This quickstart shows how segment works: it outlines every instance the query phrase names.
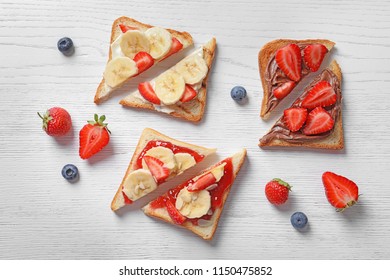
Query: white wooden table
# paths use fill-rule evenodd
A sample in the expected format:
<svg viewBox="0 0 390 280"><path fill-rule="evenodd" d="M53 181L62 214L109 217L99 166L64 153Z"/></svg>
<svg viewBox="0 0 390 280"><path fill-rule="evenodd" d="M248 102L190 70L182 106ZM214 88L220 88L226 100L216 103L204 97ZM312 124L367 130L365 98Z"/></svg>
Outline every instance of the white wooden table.
<svg viewBox="0 0 390 280"><path fill-rule="evenodd" d="M225 1L176 1L158 0L132 1L94 1L0 0L0 109L1 115L0 255L1 259L299 259L390 259L390 190L389 186L390 142L390 1L263 1L251 0ZM112 20L122 15L133 17L143 22L190 32L198 45L216 35L218 48L211 76L206 111L203 121L196 125L151 112L123 108L117 102L141 81L155 76L184 56L170 58L159 66L138 78L108 102L96 107L92 100L106 62ZM344 78L342 87L344 98L345 150L341 152L290 150L260 150L257 141L271 126L288 102L284 102L269 121L265 122L259 118L262 89L258 73L257 54L263 44L275 38L329 38L337 43L332 55L342 67ZM139 209L151 198L210 164L235 152L242 147L248 148L248 157L234 185L213 241L206 242L184 230L146 217ZM201 145L218 148L218 155L207 160L191 172L165 185L155 194L134 204L118 215L110 211L110 202L121 180L141 132L146 127L151 127L175 138ZM326 200L321 180L322 173L329 170L352 178L359 186L362 194L359 204L343 213L336 213ZM106 114L112 136L109 146L87 162L78 157L78 131L94 113ZM57 140L46 135L41 129L41 122L36 113L53 106L61 106L68 109L73 119L73 134ZM264 195L265 183L275 177L280 177L294 185L288 204L280 209L270 205ZM294 211L303 211L309 216L309 230L303 233L295 231L288 220ZM61 167L67 163L76 163L81 173L80 181L71 185L61 177ZM76 46L76 53L70 57L63 56L56 48L57 40L64 36L72 37ZM248 102L240 106L230 98L230 89L236 85L244 85L248 92Z"/></svg>

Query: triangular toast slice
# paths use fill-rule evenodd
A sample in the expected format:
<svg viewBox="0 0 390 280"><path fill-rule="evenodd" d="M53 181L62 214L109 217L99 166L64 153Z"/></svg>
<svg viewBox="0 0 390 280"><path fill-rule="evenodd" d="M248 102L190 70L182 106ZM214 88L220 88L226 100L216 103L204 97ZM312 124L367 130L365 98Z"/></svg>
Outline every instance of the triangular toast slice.
<svg viewBox="0 0 390 280"><path fill-rule="evenodd" d="M207 87L207 83L215 52L216 46L216 41L214 37L208 42L202 46L156 78L148 82L140 83L137 90L120 101L120 104L130 107L142 108L157 111L194 122L200 121L203 117L206 101ZM165 82L167 83L172 82L168 86L175 89L173 93L165 94L166 90L160 86ZM183 77L184 83L180 77Z"/></svg>
<svg viewBox="0 0 390 280"><path fill-rule="evenodd" d="M245 159L246 153L246 149L241 149L243 150L223 160L202 172L197 176L170 190L163 195L152 201L143 208L144 213L149 216L158 218L169 223L181 226L191 231L206 240L211 240L217 228L219 220L232 185Z"/></svg>
<svg viewBox="0 0 390 280"><path fill-rule="evenodd" d="M325 149L343 149L344 145L342 113L342 94L341 89L342 75L340 67L334 59L329 66L313 79L313 81L307 86L302 94L295 100L290 108L285 110L283 115L273 126L267 134L260 139L259 146L263 147L268 146L303 147ZM292 108L297 108L305 110L307 115L303 125L295 132L291 131L291 123L286 115L291 116L288 112ZM320 132L325 129L331 129L326 131Z"/></svg>
<svg viewBox="0 0 390 280"><path fill-rule="evenodd" d="M144 129L123 179L115 195L111 204L111 209L115 211L127 204L129 204L155 190L159 185L180 174L200 162L208 155L215 153L216 149L211 149L176 140L149 128Z"/></svg>
<svg viewBox="0 0 390 280"><path fill-rule="evenodd" d="M268 118L270 114L277 106L293 89L303 78L311 72L316 72L320 66L325 54L331 50L336 43L325 39L311 39L301 40L279 39L270 42L263 46L259 53L258 58L259 69L263 90L263 97L260 116L264 119ZM300 73L293 65L296 57L301 69ZM282 70L278 65L284 65L288 68ZM289 70L296 70L289 73L289 76L284 72ZM294 53L301 54L294 57ZM311 58L309 63L306 58ZM314 59L316 65L312 65ZM277 57L278 52L280 52L279 56Z"/></svg>
<svg viewBox="0 0 390 280"><path fill-rule="evenodd" d="M114 21L112 27L108 61L104 73L103 78L96 91L94 102L98 104L109 98L112 92L120 87L132 78L145 71L162 60L192 45L193 41L190 33L157 27L139 22L131 18L122 16Z"/></svg>

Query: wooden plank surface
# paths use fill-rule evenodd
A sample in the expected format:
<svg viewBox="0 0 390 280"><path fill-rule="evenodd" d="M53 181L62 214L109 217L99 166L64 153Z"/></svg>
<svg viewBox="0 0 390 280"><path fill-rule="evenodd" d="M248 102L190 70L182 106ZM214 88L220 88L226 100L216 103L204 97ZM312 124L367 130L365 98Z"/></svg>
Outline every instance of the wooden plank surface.
<svg viewBox="0 0 390 280"><path fill-rule="evenodd" d="M125 1L53 1L1 0L0 5L0 111L2 115L0 146L1 161L0 198L0 259L287 259L390 259L390 189L387 183L390 159L390 97L390 1L258 1L254 0L222 1L169 1L165 0ZM260 121L259 114L262 92L258 71L257 54L262 45L275 38L329 38L337 43L332 55L339 63L343 72L344 116L346 147L343 152L288 150L262 150L257 147L258 140L269 128L282 111L282 105L268 122ZM136 79L112 99L98 107L91 101L105 66L112 20L124 14L150 24L191 32L197 46L215 35L219 44L211 77L204 120L196 125L151 112L123 108L117 102L136 87L138 82L153 77L177 61L185 54L166 60L160 66ZM237 151L242 147L248 148L248 157L233 187L214 240L208 243L183 230L147 217L138 209L151 198L210 164ZM118 215L111 212L109 205L126 168L141 132L147 126L178 139L218 149L218 156L213 157L191 172L165 185L156 193L130 207ZM359 204L343 213L336 213L326 201L320 175L328 169L353 179L359 186L362 194ZM90 160L84 161L78 157L78 131L94 113L106 114L112 136L109 146ZM42 132L40 120L35 113L53 106L63 106L72 114L74 127L72 135L56 140ZM264 195L264 183L275 177L280 177L294 185L288 204L281 208L270 206ZM309 230L301 234L290 226L289 216L296 211L303 211L309 216ZM70 185L60 176L61 167L67 163L76 163L81 173L80 181ZM72 37L77 50L72 57L64 57L56 48L57 40L64 36ZM246 86L249 101L241 106L230 99L230 89L236 85Z"/></svg>

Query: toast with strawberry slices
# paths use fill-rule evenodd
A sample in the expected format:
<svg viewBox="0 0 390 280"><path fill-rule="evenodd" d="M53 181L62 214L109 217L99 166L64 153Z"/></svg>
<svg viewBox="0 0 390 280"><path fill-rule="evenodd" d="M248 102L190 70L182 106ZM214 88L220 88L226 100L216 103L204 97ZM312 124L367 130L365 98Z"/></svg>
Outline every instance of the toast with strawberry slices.
<svg viewBox="0 0 390 280"><path fill-rule="evenodd" d="M197 176L170 190L163 195L152 201L143 208L144 213L149 216L157 218L169 223L183 227L191 231L206 240L211 240L215 234L219 221L221 215L232 185L246 157L246 149L241 149L243 150L223 160L202 172Z"/></svg>
<svg viewBox="0 0 390 280"><path fill-rule="evenodd" d="M214 56L216 47L216 40L213 38L204 45L153 80L139 84L138 90L132 93L119 102L124 106L147 109L157 111L168 114L172 116L194 122L200 121L203 117L206 101L208 79Z"/></svg>
<svg viewBox="0 0 390 280"><path fill-rule="evenodd" d="M182 32L171 29L166 29L139 22L131 18L123 16L114 21L112 27L108 61L104 73L103 78L98 87L95 94L94 102L98 104L108 99L113 91L119 88L126 82L132 78L145 71L162 60L192 45L193 41L191 35L186 32Z"/></svg>
<svg viewBox="0 0 390 280"><path fill-rule="evenodd" d="M285 110L283 114L266 135L261 138L259 145L261 147L273 146L294 147L303 147L325 149L333 149L338 150L343 149L344 145L342 111L342 96L341 89L342 75L341 70L336 61L332 61L329 66L313 79L303 92L293 103L291 107Z"/></svg>
<svg viewBox="0 0 390 280"><path fill-rule="evenodd" d="M143 129L143 131L121 183L115 195L111 204L111 209L115 211L155 190L159 185L180 174L199 163L207 156L215 153L216 149L211 149L176 140L149 128Z"/></svg>
<svg viewBox="0 0 390 280"><path fill-rule="evenodd" d="M335 43L329 40L323 39L311 39L301 40L279 39L270 42L263 46L259 52L258 59L259 69L263 90L263 97L260 116L264 119L268 118L270 114L277 106L296 86L303 78L311 72L316 72L319 68L325 56L333 47Z"/></svg>

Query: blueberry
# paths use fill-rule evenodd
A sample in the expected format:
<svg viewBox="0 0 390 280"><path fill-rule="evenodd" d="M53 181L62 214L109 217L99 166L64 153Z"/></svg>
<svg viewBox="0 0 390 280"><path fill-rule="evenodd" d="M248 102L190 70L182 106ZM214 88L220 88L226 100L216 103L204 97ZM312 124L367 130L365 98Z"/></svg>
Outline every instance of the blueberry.
<svg viewBox="0 0 390 280"><path fill-rule="evenodd" d="M231 91L231 95L232 99L236 101L240 101L244 99L245 98L247 93L244 87L240 86L234 86Z"/></svg>
<svg viewBox="0 0 390 280"><path fill-rule="evenodd" d="M294 228L299 229L303 229L306 225L308 221L308 219L306 215L304 213L300 212L295 212L291 217L291 224L292 224Z"/></svg>
<svg viewBox="0 0 390 280"><path fill-rule="evenodd" d="M64 178L69 181L73 181L77 178L79 173L78 174L78 169L75 165L71 164L66 164L62 169L61 173Z"/></svg>
<svg viewBox="0 0 390 280"><path fill-rule="evenodd" d="M68 56L72 54L73 54L74 50L74 46L73 42L70 38L66 37L64 37L59 40L57 44L58 50L64 54L64 55Z"/></svg>

